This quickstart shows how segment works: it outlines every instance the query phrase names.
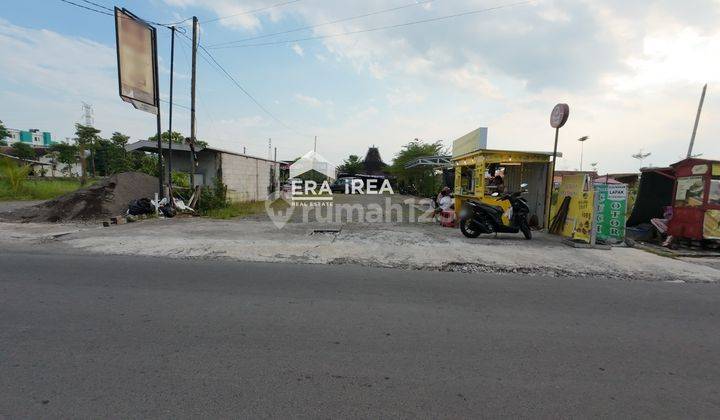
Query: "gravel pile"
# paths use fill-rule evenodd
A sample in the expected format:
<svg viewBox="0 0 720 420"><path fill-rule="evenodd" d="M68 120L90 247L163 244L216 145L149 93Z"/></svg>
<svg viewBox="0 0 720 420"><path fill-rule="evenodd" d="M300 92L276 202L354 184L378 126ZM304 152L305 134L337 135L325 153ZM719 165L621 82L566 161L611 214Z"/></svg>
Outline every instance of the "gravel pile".
<svg viewBox="0 0 720 420"><path fill-rule="evenodd" d="M137 172L127 172L114 175L100 181L93 185L64 195L31 207L23 208L3 215L6 219L30 222L53 222L101 219L125 214L130 201L146 197L151 199L158 190L158 178L146 174Z"/></svg>

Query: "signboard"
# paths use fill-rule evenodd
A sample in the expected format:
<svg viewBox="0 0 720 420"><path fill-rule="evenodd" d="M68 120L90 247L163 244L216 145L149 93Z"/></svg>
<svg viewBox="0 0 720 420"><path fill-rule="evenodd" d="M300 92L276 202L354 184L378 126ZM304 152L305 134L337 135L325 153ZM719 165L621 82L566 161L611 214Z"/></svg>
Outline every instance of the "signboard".
<svg viewBox="0 0 720 420"><path fill-rule="evenodd" d="M557 104L554 108L551 114L550 125L554 128L558 129L565 125L568 119L569 115L569 106L566 104Z"/></svg>
<svg viewBox="0 0 720 420"><path fill-rule="evenodd" d="M572 239L590 243L592 228L592 215L594 195L589 183L589 178L584 174L568 175L564 176L558 190L557 202L553 209L552 213L553 217L559 210L560 205L563 201L565 197L570 197L570 203L566 220L562 230L561 235Z"/></svg>
<svg viewBox="0 0 720 420"><path fill-rule="evenodd" d="M453 141L452 157L455 157L464 155L483 149L487 149L487 137L488 129L485 127L481 127Z"/></svg>
<svg viewBox="0 0 720 420"><path fill-rule="evenodd" d="M157 66L156 32L154 28L124 9L115 8L116 37L118 69L119 91L120 96L123 100L132 104L136 108L154 114L158 113Z"/></svg>
<svg viewBox="0 0 720 420"><path fill-rule="evenodd" d="M705 213L704 217L703 232L703 238L708 239L720 240L720 210L709 209Z"/></svg>
<svg viewBox="0 0 720 420"><path fill-rule="evenodd" d="M627 185L623 184L595 184L595 194L597 195L596 220L596 224L597 228L596 235L597 240L609 243L619 243L625 240L626 215L628 191Z"/></svg>

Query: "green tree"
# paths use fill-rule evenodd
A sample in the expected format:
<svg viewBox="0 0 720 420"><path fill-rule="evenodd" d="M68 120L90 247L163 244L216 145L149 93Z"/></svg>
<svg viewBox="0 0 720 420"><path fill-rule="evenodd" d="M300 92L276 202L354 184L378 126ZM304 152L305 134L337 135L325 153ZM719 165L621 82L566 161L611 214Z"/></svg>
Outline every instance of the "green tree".
<svg viewBox="0 0 720 420"><path fill-rule="evenodd" d="M10 133L9 132L5 127L2 121L0 121L0 146L7 146L7 142L3 139L10 137Z"/></svg>
<svg viewBox="0 0 720 420"><path fill-rule="evenodd" d="M185 141L185 137L182 133L173 131L171 136L170 131L162 132L161 137L163 142L167 143L168 139L172 138L172 142L176 144L183 144ZM157 142L157 134L156 134L148 138L149 141Z"/></svg>
<svg viewBox="0 0 720 420"><path fill-rule="evenodd" d="M127 144L129 141L130 137L119 132L113 132L113 133L110 140L115 144L124 148Z"/></svg>
<svg viewBox="0 0 720 420"><path fill-rule="evenodd" d="M96 143L95 164L97 172L100 176L105 176L128 171L131 167L129 158L125 148L112 140L99 139Z"/></svg>
<svg viewBox="0 0 720 420"><path fill-rule="evenodd" d="M129 154L130 169L134 171L141 172L154 176L158 176L158 169L157 158L144 152L140 151L134 151Z"/></svg>
<svg viewBox="0 0 720 420"><path fill-rule="evenodd" d="M170 131L166 131L161 134L161 138L163 142L167 143L168 139L172 138L173 144L185 144L186 137L181 133L173 131L171 136ZM200 140L196 140L195 144L199 148L203 148L207 147L207 142ZM156 134L148 138L149 141L156 142L157 140L157 134Z"/></svg>
<svg viewBox="0 0 720 420"><path fill-rule="evenodd" d="M28 160L32 160L36 159L36 155L35 151L32 146L21 142L17 142L12 145L12 154L18 158Z"/></svg>
<svg viewBox="0 0 720 420"><path fill-rule="evenodd" d="M118 132L114 132L109 140L98 138L95 144L95 153L93 157L93 163L99 175L104 176L110 175L131 170L131 160L128 153L125 149L130 137Z"/></svg>
<svg viewBox="0 0 720 420"><path fill-rule="evenodd" d="M77 123L76 124L76 140L80 157L82 171L81 180L81 185L84 185L87 181L87 163L84 154L85 150L90 150L91 154L91 162L93 166L93 175L95 175L94 154L95 144L99 137L101 131L91 126L87 126Z"/></svg>
<svg viewBox="0 0 720 420"><path fill-rule="evenodd" d="M363 163L359 156L355 155L349 155L347 159L345 159L342 165L337 168L338 172L343 173L349 175L354 175L362 171L363 167Z"/></svg>
<svg viewBox="0 0 720 420"><path fill-rule="evenodd" d="M396 155L390 170L397 178L399 184L408 187L412 185L416 188L418 193L423 196L434 196L440 188L441 181L440 176L433 168L420 166L408 169L404 166L413 160L422 157L442 155L445 151L441 141L437 141L432 143L426 143L415 139L402 147L401 151Z"/></svg>
<svg viewBox="0 0 720 420"><path fill-rule="evenodd" d="M50 148L51 153L52 153L56 156L56 160L64 165L63 171L70 174L72 166L73 165L78 162L79 156L79 150L77 146L65 143L54 143Z"/></svg>

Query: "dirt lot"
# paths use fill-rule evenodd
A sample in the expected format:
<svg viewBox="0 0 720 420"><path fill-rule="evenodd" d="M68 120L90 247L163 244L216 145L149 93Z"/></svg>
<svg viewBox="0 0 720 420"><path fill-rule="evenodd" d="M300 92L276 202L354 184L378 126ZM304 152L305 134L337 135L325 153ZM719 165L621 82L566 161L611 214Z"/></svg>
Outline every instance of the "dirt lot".
<svg viewBox="0 0 720 420"><path fill-rule="evenodd" d="M90 224L66 224L0 223L0 243L39 243L91 253L162 256L187 259L224 259L275 262L293 262L331 264L356 264L396 268L474 272L523 273L530 275L575 276L598 276L637 280L704 282L720 280L720 270L713 264L664 257L632 248L615 248L611 250L576 249L564 245L558 237L535 232L533 241L525 241L521 235L504 235L467 239L456 229L444 228L435 223L411 223L405 218L400 222L365 222L358 220L337 223L325 221L304 223L295 215L280 229L264 214L247 218L222 221L199 218L183 218L151 220L105 228ZM339 196L335 202L367 205L384 201L383 197ZM422 213L422 205L404 204L407 197L392 197L392 204L402 203L406 212Z"/></svg>

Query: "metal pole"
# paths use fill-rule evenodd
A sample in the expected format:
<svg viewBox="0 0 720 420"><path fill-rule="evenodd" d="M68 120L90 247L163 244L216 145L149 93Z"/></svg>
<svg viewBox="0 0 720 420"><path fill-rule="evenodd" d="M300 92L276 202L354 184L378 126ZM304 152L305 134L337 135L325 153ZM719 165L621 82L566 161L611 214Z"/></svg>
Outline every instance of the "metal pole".
<svg viewBox="0 0 720 420"><path fill-rule="evenodd" d="M551 218L551 207L554 178L555 171L557 150L559 135L559 128L556 128L553 153L550 174L548 181L547 192L548 195L546 201L547 205L547 219L546 217L547 224L546 228L549 234Z"/></svg>
<svg viewBox="0 0 720 420"><path fill-rule="evenodd" d="M191 77L191 117L190 142L194 145L196 141L196 123L195 112L196 90L196 76L198 33L198 20L196 16L193 16L192 64ZM191 188L195 188L194 170L195 172L195 161L192 151L190 154L190 184Z"/></svg>
<svg viewBox="0 0 720 420"><path fill-rule="evenodd" d="M707 88L707 84L705 84L702 91L701 97L696 116L693 132L691 138L687 155L687 158L691 158L693 149L700 117L701 115Z"/></svg>
<svg viewBox="0 0 720 420"><path fill-rule="evenodd" d="M584 145L584 141L581 141L581 148L580 165L580 170L582 173L583 169L583 159Z"/></svg>
<svg viewBox="0 0 720 420"><path fill-rule="evenodd" d="M173 96L174 74L174 55L175 33L176 28L172 25L171 30L171 47L170 70L169 102L169 125L168 132L169 130L168 161L168 189L171 200L172 198L172 152L173 134L172 130L173 116Z"/></svg>
<svg viewBox="0 0 720 420"><path fill-rule="evenodd" d="M154 92L157 99L157 111L156 115L157 135L158 161L159 198L164 198L163 164L162 160L161 117L161 109L159 101L160 97L159 92L159 78L157 54L157 34L154 28L152 32L153 41L154 81Z"/></svg>

